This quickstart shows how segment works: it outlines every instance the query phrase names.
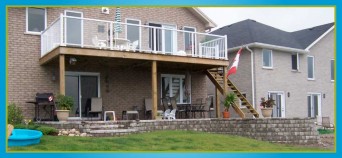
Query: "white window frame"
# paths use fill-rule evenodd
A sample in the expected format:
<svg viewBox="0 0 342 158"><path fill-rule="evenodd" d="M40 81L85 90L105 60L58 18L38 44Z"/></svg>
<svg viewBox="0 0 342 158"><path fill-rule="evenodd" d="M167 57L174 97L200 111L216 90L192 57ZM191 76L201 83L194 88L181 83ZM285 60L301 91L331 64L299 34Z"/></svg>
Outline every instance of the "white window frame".
<svg viewBox="0 0 342 158"><path fill-rule="evenodd" d="M64 10L64 16L67 16L66 13L67 15L67 12L73 13L77 13L81 14L81 17L78 17L82 19L81 22L81 47L83 47L84 41L84 34L83 30L84 32L83 27L84 29L83 20L84 22L83 18L84 18L83 12L79 11L69 10ZM66 19L68 18L65 18L63 19L64 23L64 42L66 43L67 41L67 24ZM67 43L69 45L76 45L76 46L80 44Z"/></svg>
<svg viewBox="0 0 342 158"><path fill-rule="evenodd" d="M276 93L277 95L281 95L282 98L281 103L282 107L281 105L281 118L286 118L286 103L285 98L286 100L285 96L285 92L283 91L268 91L267 97L268 96L270 98L271 93ZM274 106L276 106L275 104Z"/></svg>
<svg viewBox="0 0 342 158"><path fill-rule="evenodd" d="M139 26L139 43L138 41L139 45L139 49L141 49L142 48L141 43L141 36L142 32L141 27L141 20L137 19L130 18L126 18L125 20L126 24L126 32L125 30L126 33L125 34L126 40L128 36L127 35L128 31L127 26L128 22L127 21L129 20L134 21L138 21L139 22L138 26L139 24L138 28ZM133 42L135 41L131 41L129 42Z"/></svg>
<svg viewBox="0 0 342 158"><path fill-rule="evenodd" d="M262 49L262 64L263 68L268 69L273 69L273 51L270 49ZM270 64L272 65L268 66L264 66L264 57L263 53L264 55L264 50L269 50L270 52L270 61L271 59Z"/></svg>
<svg viewBox="0 0 342 158"><path fill-rule="evenodd" d="M66 71L65 74L65 79L67 75L68 76L78 76L79 78L79 82L78 80L79 84L78 86L79 88L79 92L81 92L81 80L80 82L81 78L79 77L84 76L93 76L97 77L98 84L97 82L98 90L98 97L101 97L101 91L100 80L100 76L101 76L99 72L86 72L70 71ZM70 117L67 119L72 120L77 120L82 119L82 116L81 115L77 117ZM82 96L79 96L79 105L76 106L80 107L82 103L81 100ZM82 109L81 107L79 113L82 113ZM101 117L99 116L96 118L100 119ZM84 116L83 118L85 118Z"/></svg>
<svg viewBox="0 0 342 158"><path fill-rule="evenodd" d="M164 77L179 78L180 78L180 96L179 101L180 101L182 102L176 104L191 104L191 92L192 90L190 85L190 90L189 103L183 103L183 98L184 92L183 88L182 84L183 86L183 80L181 79L185 79L185 75L168 74L167 74L161 74L160 85L162 85L162 78ZM160 86L161 93L160 94L161 98L163 97L162 94L163 88L164 87ZM170 87L172 87L172 83L171 81ZM170 94L172 93L172 89L169 90L171 90L170 93Z"/></svg>
<svg viewBox="0 0 342 158"><path fill-rule="evenodd" d="M312 74L313 74L312 78L309 78L308 74L309 76L309 70L307 73L307 79L310 80L315 80L315 60L314 56L309 56L308 54L307 59L307 63L309 63L308 60L308 58L312 58L313 59L312 70L313 71ZM309 68L309 64L306 65L308 66L307 71Z"/></svg>
<svg viewBox="0 0 342 158"><path fill-rule="evenodd" d="M45 13L44 12L45 16L43 17L45 17L44 21L45 21L44 27L44 31L47 27L47 10L46 8L32 7L26 7L26 32L24 33L28 34L37 35L41 35L41 32L29 31L28 28L28 8L35 8L44 9Z"/></svg>
<svg viewBox="0 0 342 158"><path fill-rule="evenodd" d="M335 76L336 75L335 72L335 59L330 59L330 78L331 82L334 82ZM332 72L331 70L331 64L332 60L334 63L334 68ZM331 75L334 74L334 78L332 80Z"/></svg>
<svg viewBox="0 0 342 158"><path fill-rule="evenodd" d="M300 69L300 62L299 53L293 53L291 56L291 70L294 71L299 71ZM292 64L292 55L296 55L297 59L297 66L296 64L297 68L295 69L292 68L292 66L293 62Z"/></svg>
<svg viewBox="0 0 342 158"><path fill-rule="evenodd" d="M196 28L196 27L187 26L183 26L183 30L186 31L185 28L194 29L194 33L193 31L194 35L194 39L193 43L196 44L196 40L197 40L195 32L197 31ZM184 46L184 50L186 50L185 39L185 32L183 36L184 41L183 42Z"/></svg>
<svg viewBox="0 0 342 158"><path fill-rule="evenodd" d="M313 95L318 95L318 108L317 106L318 112L316 113L318 113L318 117L322 116L322 109L321 111L322 105L322 97L321 93L310 92L307 94L307 98L309 95L311 98L311 106L310 104L311 111L312 113L312 109L315 107L312 107L312 103ZM316 117L317 117L317 116L313 116Z"/></svg>

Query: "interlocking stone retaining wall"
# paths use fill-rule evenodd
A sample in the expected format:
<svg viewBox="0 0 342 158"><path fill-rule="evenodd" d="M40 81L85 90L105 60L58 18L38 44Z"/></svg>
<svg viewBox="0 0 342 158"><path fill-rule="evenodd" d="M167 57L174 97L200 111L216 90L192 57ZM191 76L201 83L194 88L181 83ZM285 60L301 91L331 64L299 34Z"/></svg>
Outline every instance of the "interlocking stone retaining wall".
<svg viewBox="0 0 342 158"><path fill-rule="evenodd" d="M57 128L77 128L90 133L90 126L97 125L121 124L120 129L114 130L99 130L103 133L92 134L95 136L117 136L135 133L140 133L161 130L183 130L200 131L212 133L235 135L251 138L259 140L279 143L298 144L317 144L320 140L316 127L314 123L315 119L309 118L274 118L270 119L191 119L183 120L183 119L168 121L170 120L150 120L132 121L106 122L93 122L77 123L73 125L70 122L63 125L56 123L53 126Z"/></svg>

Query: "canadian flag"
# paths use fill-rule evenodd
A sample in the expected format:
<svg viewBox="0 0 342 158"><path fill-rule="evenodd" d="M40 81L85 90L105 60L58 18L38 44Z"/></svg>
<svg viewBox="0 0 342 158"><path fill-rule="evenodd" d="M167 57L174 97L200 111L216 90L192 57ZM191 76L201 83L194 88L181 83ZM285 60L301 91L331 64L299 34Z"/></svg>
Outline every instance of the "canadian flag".
<svg viewBox="0 0 342 158"><path fill-rule="evenodd" d="M241 51L242 51L243 47L241 47L238 52L235 58L231 67L228 72L226 77L228 78L229 75L236 73L238 66L239 59Z"/></svg>

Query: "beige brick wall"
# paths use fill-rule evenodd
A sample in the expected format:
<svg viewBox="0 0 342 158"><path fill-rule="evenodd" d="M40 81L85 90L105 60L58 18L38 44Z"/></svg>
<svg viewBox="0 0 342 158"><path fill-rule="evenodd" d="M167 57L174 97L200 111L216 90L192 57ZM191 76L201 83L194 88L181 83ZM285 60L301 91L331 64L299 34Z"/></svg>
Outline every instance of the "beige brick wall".
<svg viewBox="0 0 342 158"><path fill-rule="evenodd" d="M291 71L291 53L286 53L273 50L273 63L274 68L270 70L262 68L262 56L261 49L254 49L255 53L255 61L256 95L256 103L259 103L261 97L266 97L268 91L279 91L284 92L285 96L286 111L285 114L287 118L296 117L308 117L308 111L307 94L311 92L316 93L320 93L322 97L322 116L329 116L332 120L335 118L334 113L334 82L330 82L330 59L334 59L334 32L332 31L311 49L309 55L315 56L315 80L313 81L307 80L307 55L300 55L300 72ZM290 97L286 96L289 91ZM325 94L325 98L323 98L323 94Z"/></svg>
<svg viewBox="0 0 342 158"><path fill-rule="evenodd" d="M33 118L34 114L34 110L33 105L25 103L24 101L33 100L36 92L52 92L57 94L59 90L58 67L54 65L39 66L40 50L40 36L28 34L25 33L26 27L26 12L25 8L9 8L8 11L8 103L15 103L20 106L23 110L26 118ZM101 93L104 100L105 109L113 109L120 112L130 106L143 104L143 98L151 96L151 90L150 71L141 69L125 71L115 67L111 68L98 65L87 69L67 67L67 71L74 69L78 71L96 72L100 72L101 76ZM128 8L121 8L122 16L122 20L124 23L126 18L140 19L143 25L147 22L152 22L177 25L177 29L181 26L195 26L199 32L203 32L205 27L194 15L184 8L152 8L142 7L136 8L130 7ZM114 21L115 8L110 8L110 15L101 14L101 8L47 8L47 17L48 25L57 18L66 10L80 11L83 12L83 17L97 19ZM193 73L192 86L193 98L202 97L206 97L205 74ZM110 91L107 94L103 75L109 73L109 87ZM54 73L57 76L55 81L51 80ZM184 37L178 37L180 41ZM159 72L158 78L161 78Z"/></svg>

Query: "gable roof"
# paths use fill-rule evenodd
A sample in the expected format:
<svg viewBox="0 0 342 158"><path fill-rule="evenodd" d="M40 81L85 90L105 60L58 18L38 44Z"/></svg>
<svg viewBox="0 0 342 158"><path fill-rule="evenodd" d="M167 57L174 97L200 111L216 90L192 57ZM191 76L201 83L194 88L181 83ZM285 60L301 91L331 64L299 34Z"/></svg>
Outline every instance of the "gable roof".
<svg viewBox="0 0 342 158"><path fill-rule="evenodd" d="M215 22L214 22L199 9L195 7L191 7L187 9L203 22L206 23L205 28L208 29L213 28L217 26Z"/></svg>
<svg viewBox="0 0 342 158"><path fill-rule="evenodd" d="M310 28L297 31L291 33L304 48L308 48L310 45L324 34L330 29L334 26L334 23L330 23L326 24Z"/></svg>
<svg viewBox="0 0 342 158"><path fill-rule="evenodd" d="M271 45L291 48L304 50L317 39L332 27L335 23L331 23L323 25L317 26L313 28L301 30L294 32L287 32L264 24L254 21L256 20L246 19L248 20L241 21L218 29L210 33L213 33L211 34L227 35L228 39L228 47L231 48L238 47L242 45L254 43L259 43Z"/></svg>

